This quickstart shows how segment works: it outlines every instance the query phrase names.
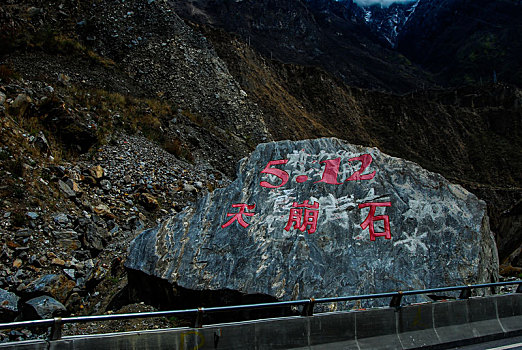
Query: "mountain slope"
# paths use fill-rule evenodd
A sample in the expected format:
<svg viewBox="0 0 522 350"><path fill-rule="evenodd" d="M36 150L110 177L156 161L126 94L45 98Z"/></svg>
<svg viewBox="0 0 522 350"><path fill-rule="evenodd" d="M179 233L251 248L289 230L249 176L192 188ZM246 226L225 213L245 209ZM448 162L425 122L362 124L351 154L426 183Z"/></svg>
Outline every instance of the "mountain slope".
<svg viewBox="0 0 522 350"><path fill-rule="evenodd" d="M197 23L212 25L240 35L246 41L266 56L287 63L319 66L344 80L348 84L366 88L400 92L404 92L430 85L429 77L396 52L387 48L368 30L363 20L358 17L355 12L358 8L353 2L337 2L329 0L317 1L264 0L260 1L230 1L220 2L208 0L199 0L188 2L171 1L171 5L181 16Z"/></svg>
<svg viewBox="0 0 522 350"><path fill-rule="evenodd" d="M500 81L512 83L522 87L522 64L520 58L522 54L522 5L521 1L505 0L478 0L474 1L462 0L421 0L414 13L399 34L398 43L398 50L410 59L436 74L448 85L461 85L465 83L474 83Z"/></svg>

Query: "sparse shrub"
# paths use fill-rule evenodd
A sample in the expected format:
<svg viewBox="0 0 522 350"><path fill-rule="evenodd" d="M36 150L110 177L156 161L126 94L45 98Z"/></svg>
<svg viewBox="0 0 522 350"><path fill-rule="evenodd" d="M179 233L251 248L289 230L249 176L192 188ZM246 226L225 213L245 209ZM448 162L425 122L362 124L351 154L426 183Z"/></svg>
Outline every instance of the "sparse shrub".
<svg viewBox="0 0 522 350"><path fill-rule="evenodd" d="M13 176L14 177L23 177L24 171L23 163L21 159L19 158L18 158L13 161L9 163L9 171Z"/></svg>
<svg viewBox="0 0 522 350"><path fill-rule="evenodd" d="M112 146L117 146L118 144L117 138L116 138L113 136L112 136L109 141L109 144Z"/></svg>
<svg viewBox="0 0 522 350"><path fill-rule="evenodd" d="M41 175L40 175L42 179L48 182L51 181L52 177L51 172L48 168L43 168L41 171Z"/></svg>
<svg viewBox="0 0 522 350"><path fill-rule="evenodd" d="M112 92L100 89L92 90L83 90L74 85L69 87L70 92L64 101L66 105L80 105L95 115L97 125L96 136L98 144L110 143L112 145L117 145L117 141L113 135L120 131L131 135L135 134L139 131L148 139L162 145L166 142L165 135L163 128L172 117L172 112L173 108L170 103L159 99L144 99ZM191 159L189 152L185 152L187 159Z"/></svg>
<svg viewBox="0 0 522 350"><path fill-rule="evenodd" d="M176 156L176 157L181 158L182 156L182 152L181 141L178 139L171 139L167 141L166 141L164 145L164 149L168 152Z"/></svg>
<svg viewBox="0 0 522 350"><path fill-rule="evenodd" d="M26 192L24 188L21 186L14 186L12 189L12 193L13 197L17 198L18 199L22 199L26 196Z"/></svg>
<svg viewBox="0 0 522 350"><path fill-rule="evenodd" d="M4 161L8 159L9 159L9 152L5 150L0 150L0 161Z"/></svg>
<svg viewBox="0 0 522 350"><path fill-rule="evenodd" d="M170 139L164 143L163 148L168 152L174 155L178 158L182 158L190 162L194 162L194 158L192 154L188 148L184 146L180 140L178 139Z"/></svg>
<svg viewBox="0 0 522 350"><path fill-rule="evenodd" d="M23 227L27 225L28 221L28 217L23 214L22 212L18 211L17 211L12 214L12 225L16 227Z"/></svg>
<svg viewBox="0 0 522 350"><path fill-rule="evenodd" d="M202 117L198 114L195 114L189 111L185 110L184 110L180 113L183 115L187 117L195 124L199 126L203 126L204 125L204 121Z"/></svg>
<svg viewBox="0 0 522 350"><path fill-rule="evenodd" d="M165 142L164 141L164 137L163 132L161 129L161 124L160 120L156 117L150 114L147 114L142 117L137 119L136 122L138 125L140 130L143 132L144 136L151 140L161 143Z"/></svg>

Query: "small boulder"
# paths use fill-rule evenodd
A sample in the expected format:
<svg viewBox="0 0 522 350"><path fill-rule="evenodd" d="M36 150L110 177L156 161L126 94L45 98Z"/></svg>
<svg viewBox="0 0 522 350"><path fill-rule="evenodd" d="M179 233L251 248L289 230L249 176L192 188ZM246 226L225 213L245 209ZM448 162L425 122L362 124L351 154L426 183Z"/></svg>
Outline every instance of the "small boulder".
<svg viewBox="0 0 522 350"><path fill-rule="evenodd" d="M28 95L24 94L19 94L15 99L11 105L10 108L10 113L14 115L23 115L32 102L31 98Z"/></svg>
<svg viewBox="0 0 522 350"><path fill-rule="evenodd" d="M152 195L148 193L141 193L139 196L139 201L142 206L146 209L150 211L152 211L158 209L160 205L159 204L158 200Z"/></svg>
<svg viewBox="0 0 522 350"><path fill-rule="evenodd" d="M64 305L50 296L41 296L28 300L26 303L25 301L23 313L25 319L49 319L54 317L63 316L67 315L67 311Z"/></svg>
<svg viewBox="0 0 522 350"><path fill-rule="evenodd" d="M62 193L68 198L73 198L77 196L77 194L71 187L61 180L59 180L58 183L59 188Z"/></svg>
<svg viewBox="0 0 522 350"><path fill-rule="evenodd" d="M38 219L39 218L39 214L35 212L27 212L26 215L29 219L34 220Z"/></svg>
<svg viewBox="0 0 522 350"><path fill-rule="evenodd" d="M76 283L63 275L52 274L48 274L43 276L32 282L25 288L24 293L27 293L29 296L34 295L39 295L46 294L50 295L55 298L61 302L65 302L65 301L70 293L76 285Z"/></svg>
<svg viewBox="0 0 522 350"><path fill-rule="evenodd" d="M91 253L97 255L104 248L108 241L109 237L107 230L100 228L91 222L84 225L83 228L84 233L81 239L82 243L85 248L89 249Z"/></svg>
<svg viewBox="0 0 522 350"><path fill-rule="evenodd" d="M19 297L15 294L0 288L0 322L8 322L13 321L18 313L18 305Z"/></svg>
<svg viewBox="0 0 522 350"><path fill-rule="evenodd" d="M63 213L59 213L53 217L54 222L59 225L62 226L64 226L70 223L70 221L67 215Z"/></svg>
<svg viewBox="0 0 522 350"><path fill-rule="evenodd" d="M104 169L99 165L89 168L89 173L94 179L99 180L104 177Z"/></svg>
<svg viewBox="0 0 522 350"><path fill-rule="evenodd" d="M66 184L70 189L76 193L76 195L78 195L82 193L82 191L78 184L73 180L71 179L67 179Z"/></svg>
<svg viewBox="0 0 522 350"><path fill-rule="evenodd" d="M81 247L81 243L79 240L79 235L76 231L72 230L62 230L58 231L54 231L52 234L56 240L58 246L64 249L70 253L77 250Z"/></svg>
<svg viewBox="0 0 522 350"><path fill-rule="evenodd" d="M104 179L100 181L100 188L102 188L106 192L111 190L112 189L112 185L110 181L106 179Z"/></svg>
<svg viewBox="0 0 522 350"><path fill-rule="evenodd" d="M34 145L39 149L42 154L50 154L50 152L51 148L47 139L44 134L40 131L34 141Z"/></svg>
<svg viewBox="0 0 522 350"><path fill-rule="evenodd" d="M113 219L115 218L114 214L110 211L110 209L107 205L103 204L100 204L93 208L94 212L101 217L105 217L108 218Z"/></svg>

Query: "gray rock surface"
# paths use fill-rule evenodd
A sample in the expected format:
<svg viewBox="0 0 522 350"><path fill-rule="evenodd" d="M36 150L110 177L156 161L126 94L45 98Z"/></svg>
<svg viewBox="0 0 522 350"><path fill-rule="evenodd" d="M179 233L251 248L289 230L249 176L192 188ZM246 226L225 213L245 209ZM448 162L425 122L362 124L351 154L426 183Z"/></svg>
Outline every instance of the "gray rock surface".
<svg viewBox="0 0 522 350"><path fill-rule="evenodd" d="M28 300L24 305L24 317L28 319L47 319L52 318L58 316L62 316L66 314L66 310L65 306L58 301L48 296L41 296Z"/></svg>
<svg viewBox="0 0 522 350"><path fill-rule="evenodd" d="M48 294L59 300L61 302L65 302L69 294L76 285L75 282L71 281L63 275L51 274L47 274L49 275L44 275L28 284L24 291L27 294L32 296L40 294Z"/></svg>
<svg viewBox="0 0 522 350"><path fill-rule="evenodd" d="M18 313L18 305L19 297L15 294L0 288L0 322L6 322L13 321L15 317Z"/></svg>
<svg viewBox="0 0 522 350"><path fill-rule="evenodd" d="M284 300L369 293L485 282L498 279L498 260L495 243L490 229L485 204L460 186L451 184L440 175L426 171L414 163L383 154L377 149L351 145L335 138L260 144L249 158L241 161L236 180L226 188L217 190L202 199L195 209L188 209L164 222L156 228L145 231L132 242L126 264L127 268L166 280L180 287L196 290L234 290L249 294L262 293ZM295 207L306 202L311 205L319 204L318 208ZM240 210L244 210L243 220L233 220ZM389 222L389 238L384 234L387 218ZM304 216L311 221L309 225L301 225ZM371 238L372 216L376 237ZM278 160L289 160L283 164L267 163ZM317 219L316 230L312 224L315 214ZM242 208L232 204L245 204Z"/></svg>

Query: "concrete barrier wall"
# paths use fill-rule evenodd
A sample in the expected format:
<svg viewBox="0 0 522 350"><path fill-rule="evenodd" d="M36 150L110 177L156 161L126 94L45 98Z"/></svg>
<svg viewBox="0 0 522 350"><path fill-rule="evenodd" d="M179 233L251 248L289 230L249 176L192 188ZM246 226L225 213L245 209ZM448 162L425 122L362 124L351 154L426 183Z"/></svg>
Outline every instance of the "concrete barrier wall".
<svg viewBox="0 0 522 350"><path fill-rule="evenodd" d="M398 310L387 308L362 311L326 313L307 317L291 317L207 326L198 329L186 328L109 334L105 335L65 337L56 341L32 341L0 344L0 349L28 349L73 350L93 349L97 350L112 349L188 349L192 350L201 349L396 349L441 348L497 339L522 334L522 294L510 294L499 296L404 306Z"/></svg>

